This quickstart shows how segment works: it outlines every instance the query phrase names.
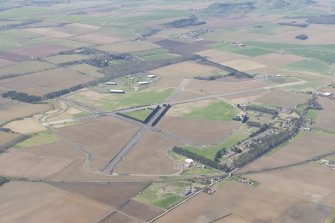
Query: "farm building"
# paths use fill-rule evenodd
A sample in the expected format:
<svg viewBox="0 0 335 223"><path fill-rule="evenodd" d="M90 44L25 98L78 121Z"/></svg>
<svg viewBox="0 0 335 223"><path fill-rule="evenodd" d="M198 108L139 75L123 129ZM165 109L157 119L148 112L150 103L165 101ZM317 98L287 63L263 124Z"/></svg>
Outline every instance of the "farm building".
<svg viewBox="0 0 335 223"><path fill-rule="evenodd" d="M190 159L185 159L185 162L189 165L193 164L194 162L194 160Z"/></svg>
<svg viewBox="0 0 335 223"><path fill-rule="evenodd" d="M117 94L123 94L126 92L123 90L110 89L110 93Z"/></svg>
<svg viewBox="0 0 335 223"><path fill-rule="evenodd" d="M145 81L141 81L137 83L140 85L145 85L150 83L146 81Z"/></svg>
<svg viewBox="0 0 335 223"><path fill-rule="evenodd" d="M155 78L157 76L155 75L148 75L147 78Z"/></svg>
<svg viewBox="0 0 335 223"><path fill-rule="evenodd" d="M116 85L118 84L114 81L109 81L111 82L107 82L104 84L109 85Z"/></svg>

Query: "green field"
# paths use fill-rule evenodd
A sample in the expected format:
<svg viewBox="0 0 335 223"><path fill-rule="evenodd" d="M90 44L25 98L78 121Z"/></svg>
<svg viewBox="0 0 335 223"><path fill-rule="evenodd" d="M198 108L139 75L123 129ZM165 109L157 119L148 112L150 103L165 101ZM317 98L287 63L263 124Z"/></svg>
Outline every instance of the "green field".
<svg viewBox="0 0 335 223"><path fill-rule="evenodd" d="M302 60L304 61L300 61L286 65L283 67L289 70L296 71L303 71L316 73L321 74L330 75L331 71L331 70L330 66L323 62L315 60Z"/></svg>
<svg viewBox="0 0 335 223"><path fill-rule="evenodd" d="M223 149L224 148L229 149L236 145L238 143L248 138L248 134L244 131L244 128L242 128L235 132L221 144L219 145L212 146L205 148L185 147L185 149L200 156L213 160L217 152Z"/></svg>
<svg viewBox="0 0 335 223"><path fill-rule="evenodd" d="M208 106L199 108L195 108L189 113L184 115L184 117L197 119L208 120L216 120L227 121L231 121L233 117L235 117L237 113L237 109L236 109L231 105L224 102L220 100L215 100L211 102L210 102Z"/></svg>
<svg viewBox="0 0 335 223"><path fill-rule="evenodd" d="M192 186L192 183L184 181L170 181L172 182L154 183L152 184L143 191L137 196L134 199L160 208L167 209L173 206L184 199L184 198L181 194L182 192L186 190L187 187Z"/></svg>
<svg viewBox="0 0 335 223"><path fill-rule="evenodd" d="M150 105L163 103L168 97L172 93L173 89L171 87L170 89L156 90L146 90L119 95L105 94L104 93L103 98L96 100L90 98L82 95L74 95L75 100L76 99L108 111L124 108L146 105Z"/></svg>
<svg viewBox="0 0 335 223"><path fill-rule="evenodd" d="M273 53L272 51L260 48L245 48L247 49L243 49L234 51L234 53L236 53L252 57L264 55L268 54Z"/></svg>
<svg viewBox="0 0 335 223"><path fill-rule="evenodd" d="M169 52L168 50L161 48L156 48L158 49L154 49L143 51L141 51L133 54L135 55L141 59L145 61L165 60L167 60L173 58L178 57L178 55L170 53Z"/></svg>
<svg viewBox="0 0 335 223"><path fill-rule="evenodd" d="M28 148L41 145L53 143L59 141L59 138L56 136L46 131L44 131L32 135L31 137L24 141L15 145L16 148Z"/></svg>
<svg viewBox="0 0 335 223"><path fill-rule="evenodd" d="M129 117L133 118L137 120L144 121L152 112L152 110L150 109L142 109L144 110L130 111L132 112L122 113L125 115Z"/></svg>
<svg viewBox="0 0 335 223"><path fill-rule="evenodd" d="M90 58L88 55L74 54L70 54L72 55L58 55L45 58L46 61L55 64L59 64L73 62L82 60Z"/></svg>

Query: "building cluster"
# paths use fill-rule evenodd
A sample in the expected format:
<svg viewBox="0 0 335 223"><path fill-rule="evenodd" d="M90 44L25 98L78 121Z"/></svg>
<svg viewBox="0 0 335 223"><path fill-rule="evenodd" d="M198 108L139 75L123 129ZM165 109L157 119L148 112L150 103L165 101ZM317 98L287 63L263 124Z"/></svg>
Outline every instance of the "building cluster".
<svg viewBox="0 0 335 223"><path fill-rule="evenodd" d="M147 76L148 81L138 81L136 82L137 86L141 86L150 84L156 77L156 75L150 74ZM125 94L125 90L121 89L111 89L108 91L112 94ZM117 86L118 84L117 82L113 80L105 83L106 86ZM136 78L131 75L127 75L126 77L133 80L134 79Z"/></svg>
<svg viewBox="0 0 335 223"><path fill-rule="evenodd" d="M335 170L335 162L333 161L328 160L324 159L323 159L316 161L317 163L325 167L330 168Z"/></svg>
<svg viewBox="0 0 335 223"><path fill-rule="evenodd" d="M200 30L191 31L180 35L179 38L181 40L199 41L202 41L206 39L203 36L203 35L208 33L213 32L213 30L207 29L198 29Z"/></svg>
<svg viewBox="0 0 335 223"><path fill-rule="evenodd" d="M246 178L240 177L239 177L237 181L241 183L245 184L249 186L253 186L254 185L254 181L251 180Z"/></svg>

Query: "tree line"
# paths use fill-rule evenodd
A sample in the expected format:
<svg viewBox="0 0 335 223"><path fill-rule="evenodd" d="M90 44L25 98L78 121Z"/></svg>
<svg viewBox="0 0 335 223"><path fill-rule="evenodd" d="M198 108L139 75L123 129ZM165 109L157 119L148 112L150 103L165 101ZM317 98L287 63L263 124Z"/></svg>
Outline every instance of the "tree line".
<svg viewBox="0 0 335 223"><path fill-rule="evenodd" d="M201 156L191 152L183 148L179 147L175 147L171 150L174 152L181 155L194 160L202 164L225 172L229 172L230 170L230 169L227 164L222 164Z"/></svg>

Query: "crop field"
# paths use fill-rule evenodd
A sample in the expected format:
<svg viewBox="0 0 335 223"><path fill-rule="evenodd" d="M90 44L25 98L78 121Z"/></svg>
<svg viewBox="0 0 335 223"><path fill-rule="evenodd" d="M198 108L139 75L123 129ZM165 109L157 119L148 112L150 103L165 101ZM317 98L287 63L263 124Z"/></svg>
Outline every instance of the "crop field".
<svg viewBox="0 0 335 223"><path fill-rule="evenodd" d="M155 207L144 204L134 200L130 200L120 208L120 211L126 214L126 215L131 216L142 221L148 221L150 220L159 214L163 212L163 210Z"/></svg>
<svg viewBox="0 0 335 223"><path fill-rule="evenodd" d="M100 119L91 120L77 126L72 126L64 128L57 129L57 133L62 137L82 147L86 150L92 153L93 159L91 162L91 167L95 170L99 170L105 167L108 163L120 150L136 132L138 129L138 127L118 120L113 118L98 118ZM116 129L119 131L114 131Z"/></svg>
<svg viewBox="0 0 335 223"><path fill-rule="evenodd" d="M266 67L266 65L252 61L253 60L243 59L237 59L239 60L235 60L227 62L222 63L222 64L236 69L242 71L247 72L245 71L250 71Z"/></svg>
<svg viewBox="0 0 335 223"><path fill-rule="evenodd" d="M306 103L308 99L308 96L304 94L300 94L292 92L280 90L272 90L272 91L257 99L255 102L274 107L280 107L295 108L296 105Z"/></svg>
<svg viewBox="0 0 335 223"><path fill-rule="evenodd" d="M55 67L52 64L44 62L36 61L26 61L28 62L17 63L17 64L1 68L0 70L1 76L5 76L16 75L32 73L51 69Z"/></svg>
<svg viewBox="0 0 335 223"><path fill-rule="evenodd" d="M292 139L292 140L289 144L285 144L276 149L268 154L268 155L261 158L256 162L249 165L243 169L243 171L258 170L266 168L281 167L311 159L320 155L326 154L334 151L333 144L335 141L334 135L329 134L314 132L304 132Z"/></svg>
<svg viewBox="0 0 335 223"><path fill-rule="evenodd" d="M0 131L0 146L3 145L4 145L10 142L19 136L18 134L12 133L8 133L6 132Z"/></svg>
<svg viewBox="0 0 335 223"><path fill-rule="evenodd" d="M335 131L335 128L333 124L335 120L335 114L332 112L329 111L333 111L335 107L335 104L333 100L330 100L321 98L319 99L318 99L321 104L323 108L323 110L319 111L318 112L316 119L316 126L329 131Z"/></svg>
<svg viewBox="0 0 335 223"><path fill-rule="evenodd" d="M332 65L335 61L335 31L334 0L250 0L246 1L188 0L129 0L125 1L53 0L44 1L0 0L0 95L0 146L4 150L0 154L0 222L9 223L25 222L30 223L145 223L163 213L154 223L302 223L335 223L335 147L335 101L317 94L321 91L335 93L332 82ZM295 112L304 110L312 94L316 94L322 110L309 109L307 114ZM147 123L142 123L158 105L169 104L169 110L160 109ZM247 114L246 122L236 120L241 114ZM244 105L260 106L258 111Z"/></svg>
<svg viewBox="0 0 335 223"><path fill-rule="evenodd" d="M0 110L0 123L4 123L18 118L22 118L31 116L45 111L49 109L51 107L47 104L33 104L21 103L17 103L7 107L1 107Z"/></svg>
<svg viewBox="0 0 335 223"><path fill-rule="evenodd" d="M129 174L133 173L138 174L172 174L178 171L175 167L173 160L170 159L167 154L167 150L172 147L177 145L180 143L159 133L153 132L147 132L144 136L118 165L115 170L116 173L123 174Z"/></svg>
<svg viewBox="0 0 335 223"><path fill-rule="evenodd" d="M310 72L315 73L326 75L330 75L331 73L331 71L330 66L323 62L314 60L304 60L302 61L301 61L290 64L285 65L284 68L294 71Z"/></svg>
<svg viewBox="0 0 335 223"><path fill-rule="evenodd" d="M88 64L77 64L79 65L74 65L67 68L74 71L75 71L81 74L86 75L93 78L99 78L104 76L105 75L101 72L99 72L99 69L95 67Z"/></svg>
<svg viewBox="0 0 335 223"><path fill-rule="evenodd" d="M51 44L45 43L41 43L37 44L25 47L19 48L11 52L21 55L23 55L25 56L38 58L39 57L45 57L51 55L60 53L60 52L68 50L73 49L72 47L68 47L60 45Z"/></svg>
<svg viewBox="0 0 335 223"><path fill-rule="evenodd" d="M0 173L2 176L21 177L30 177L43 178L51 175L56 173L69 165L73 160L66 158L57 156L47 155L39 155L29 152L15 150L11 150L0 155Z"/></svg>
<svg viewBox="0 0 335 223"><path fill-rule="evenodd" d="M327 216L333 209L325 205L317 204L292 197L284 196L280 194L271 192L239 183L235 182L229 182L215 187L216 192L212 195L202 193L183 204L158 220L159 223L172 222L197 222L201 223L208 222L214 222L221 219L219 222L231 222L226 220L225 216L229 217L230 215L237 216L243 220L238 222L272 221L271 222L285 222L299 223L302 218L304 222L313 223L323 223Z"/></svg>
<svg viewBox="0 0 335 223"><path fill-rule="evenodd" d="M65 191L83 196L87 198L112 207L117 209L127 202L131 198L135 196L149 184L144 182L140 183L121 183L115 182L117 183L110 183L106 184L98 183L52 183L50 184L60 189Z"/></svg>
<svg viewBox="0 0 335 223"><path fill-rule="evenodd" d="M16 182L12 182L3 186L0 191L0 195L2 198L1 206L0 221L11 223L20 222L24 221L28 223L41 223L58 218L61 214L62 218L61 222L68 222L79 221L83 223L89 223L98 221L108 214L110 207L83 197L65 192L54 187L43 183Z"/></svg>
<svg viewBox="0 0 335 223"><path fill-rule="evenodd" d="M126 53L144 51L159 48L159 46L155 44L145 41L132 41L128 42L122 42L111 44L99 46L96 48L104 51L108 51L116 53Z"/></svg>
<svg viewBox="0 0 335 223"><path fill-rule="evenodd" d="M45 60L50 63L55 64L69 63L72 62L79 61L90 58L88 55L74 54L70 54L72 55L59 55L47 57L46 56Z"/></svg>
<svg viewBox="0 0 335 223"><path fill-rule="evenodd" d="M204 93L209 95L213 94L228 93L243 91L252 89L261 88L267 85L267 84L259 80L242 80L230 81L230 79L223 78L215 81L212 81L192 80L189 84L185 89L199 93Z"/></svg>
<svg viewBox="0 0 335 223"><path fill-rule="evenodd" d="M232 121L228 122L224 121L208 120L204 120L185 118L169 116L169 115L162 119L158 125L158 127L166 131L173 133L186 139L194 143L202 145L206 145L210 144L211 145L220 142L231 134L231 132L237 127L237 122Z"/></svg>
<svg viewBox="0 0 335 223"><path fill-rule="evenodd" d="M215 67L211 67L206 65L202 65L195 62L189 61L185 61L187 62L184 62L167 66L155 70L149 71L152 73L162 77L177 78L191 78L197 76L202 76L200 75L206 76L213 73L216 69Z"/></svg>
<svg viewBox="0 0 335 223"><path fill-rule="evenodd" d="M59 69L55 69L31 74L9 79L1 80L0 83L0 88L7 90L7 91L12 90L38 96L42 96L48 93L54 92L56 91L65 89L79 84L89 82L87 81L93 80L93 78L80 74L76 72L60 68Z"/></svg>
<svg viewBox="0 0 335 223"><path fill-rule="evenodd" d="M271 51L259 48L246 48L248 49L243 49L234 51L234 53L240 54L252 57L260 56L269 54L273 53Z"/></svg>
<svg viewBox="0 0 335 223"><path fill-rule="evenodd" d="M92 34L87 34L79 36L76 36L75 39L77 39L80 41L81 41L94 44L108 44L122 41L122 39L118 37L109 35L108 34L100 33L97 32Z"/></svg>

